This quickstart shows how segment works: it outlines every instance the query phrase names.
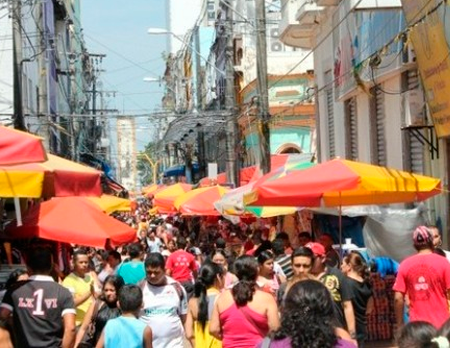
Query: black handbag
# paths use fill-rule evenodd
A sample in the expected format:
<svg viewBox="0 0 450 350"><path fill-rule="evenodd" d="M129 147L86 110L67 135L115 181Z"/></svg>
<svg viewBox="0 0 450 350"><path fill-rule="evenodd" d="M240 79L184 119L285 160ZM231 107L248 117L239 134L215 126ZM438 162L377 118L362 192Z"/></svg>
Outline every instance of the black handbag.
<svg viewBox="0 0 450 350"><path fill-rule="evenodd" d="M96 326L96 319L98 314L99 308L101 301L97 300L95 302L93 313L88 327L85 332L82 339L78 345L77 348L95 348L96 344L95 334Z"/></svg>

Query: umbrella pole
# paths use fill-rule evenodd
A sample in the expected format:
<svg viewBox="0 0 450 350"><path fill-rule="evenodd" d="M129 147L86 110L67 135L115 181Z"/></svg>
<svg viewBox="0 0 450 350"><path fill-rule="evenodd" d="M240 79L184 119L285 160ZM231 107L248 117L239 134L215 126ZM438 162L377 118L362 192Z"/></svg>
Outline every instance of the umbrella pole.
<svg viewBox="0 0 450 350"><path fill-rule="evenodd" d="M18 197L14 197L14 203L16 218L17 222L17 226L22 226L22 217L21 213L20 200Z"/></svg>
<svg viewBox="0 0 450 350"><path fill-rule="evenodd" d="M344 254L343 250L342 233L342 211L341 196L341 192L339 192L339 207L338 211L339 217L338 221L339 225L339 241L340 251L339 256L340 254L340 260L342 261Z"/></svg>

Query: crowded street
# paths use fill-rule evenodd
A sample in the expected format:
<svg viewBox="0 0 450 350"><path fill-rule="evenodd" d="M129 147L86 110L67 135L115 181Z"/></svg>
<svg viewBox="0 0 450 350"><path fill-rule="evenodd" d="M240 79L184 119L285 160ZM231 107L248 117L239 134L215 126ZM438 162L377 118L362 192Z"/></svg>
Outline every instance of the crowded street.
<svg viewBox="0 0 450 350"><path fill-rule="evenodd" d="M449 219L450 135L450 30L446 24L449 1L441 0L0 0L0 348L450 348L450 223Z"/></svg>

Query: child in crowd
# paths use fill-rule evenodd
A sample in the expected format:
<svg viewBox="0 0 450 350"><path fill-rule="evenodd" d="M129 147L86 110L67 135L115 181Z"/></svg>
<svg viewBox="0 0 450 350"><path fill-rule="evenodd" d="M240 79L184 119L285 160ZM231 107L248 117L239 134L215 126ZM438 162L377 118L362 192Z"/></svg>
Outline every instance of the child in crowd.
<svg viewBox="0 0 450 350"><path fill-rule="evenodd" d="M139 319L139 314L143 304L143 295L141 289L135 285L124 285L119 292L119 307L123 314L119 317L108 321L97 344L96 348L152 348L152 329Z"/></svg>

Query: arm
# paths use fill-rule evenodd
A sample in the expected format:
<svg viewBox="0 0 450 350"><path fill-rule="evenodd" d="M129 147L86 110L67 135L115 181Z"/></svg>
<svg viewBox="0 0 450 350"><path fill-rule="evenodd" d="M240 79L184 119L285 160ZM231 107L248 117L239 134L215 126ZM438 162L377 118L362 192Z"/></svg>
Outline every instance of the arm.
<svg viewBox="0 0 450 350"><path fill-rule="evenodd" d="M93 312L95 307L95 302L93 302L86 313L82 323L77 333L74 347L77 348L79 343L80 343L92 319Z"/></svg>
<svg viewBox="0 0 450 350"><path fill-rule="evenodd" d="M219 315L218 303L220 299L220 296L218 300L215 304L212 313L211 319L209 323L209 331L211 335L220 340L222 340L222 332Z"/></svg>
<svg viewBox="0 0 450 350"><path fill-rule="evenodd" d="M153 348L152 341L152 331L150 327L148 326L147 326L144 331L144 348Z"/></svg>
<svg viewBox="0 0 450 350"><path fill-rule="evenodd" d="M63 316L64 332L62 342L62 347L65 348L71 348L74 346L75 340L75 334L76 330L75 323L75 314L71 313L67 313Z"/></svg>
<svg viewBox="0 0 450 350"><path fill-rule="evenodd" d="M76 296L78 295L73 294L73 296L75 307L76 307L88 300L92 295L92 291L90 291L83 294Z"/></svg>
<svg viewBox="0 0 450 350"><path fill-rule="evenodd" d="M10 316L12 312L8 309L4 307L1 307L0 310L0 319L4 320L8 320L8 319Z"/></svg>
<svg viewBox="0 0 450 350"><path fill-rule="evenodd" d="M1 328L0 329L0 346L3 348L14 348L9 331L5 329Z"/></svg>
<svg viewBox="0 0 450 350"><path fill-rule="evenodd" d="M188 313L186 318L185 327L185 335L188 340L190 343L192 348L195 348L195 344L194 325L194 319L192 313L193 304L196 300L192 298L189 302Z"/></svg>
<svg viewBox="0 0 450 350"><path fill-rule="evenodd" d="M343 305L344 313L348 331L351 336L356 335L356 331L355 320L354 312L351 300L347 300L349 301L343 301Z"/></svg>
<svg viewBox="0 0 450 350"><path fill-rule="evenodd" d="M370 315L374 310L374 300L373 296L369 298L366 309L366 315Z"/></svg>
<svg viewBox="0 0 450 350"><path fill-rule="evenodd" d="M171 277L172 271L172 260L170 255L167 259L166 264L166 275Z"/></svg>
<svg viewBox="0 0 450 350"><path fill-rule="evenodd" d="M267 306L268 304L267 311L267 315L268 321L269 331L277 331L280 326L280 322L278 310L277 305L275 300L272 296L268 295L267 294L268 297L266 303Z"/></svg>
<svg viewBox="0 0 450 350"><path fill-rule="evenodd" d="M396 319L397 329L398 329L403 326L403 322L404 302L404 295L400 292L395 292L394 301L394 308Z"/></svg>
<svg viewBox="0 0 450 350"><path fill-rule="evenodd" d="M104 336L105 331L103 330L96 345L96 348L104 348L104 340L105 334Z"/></svg>

